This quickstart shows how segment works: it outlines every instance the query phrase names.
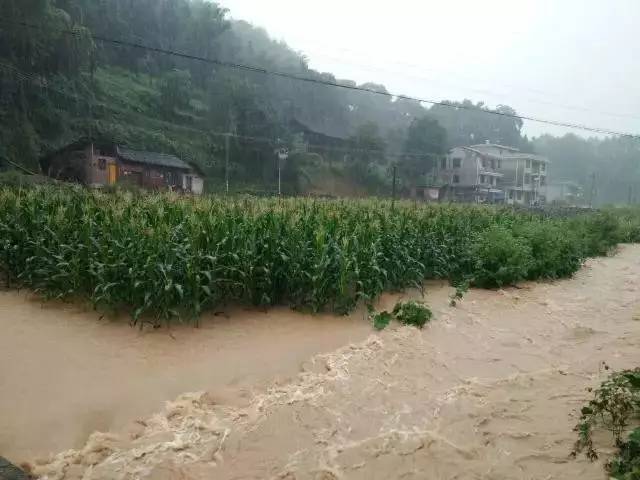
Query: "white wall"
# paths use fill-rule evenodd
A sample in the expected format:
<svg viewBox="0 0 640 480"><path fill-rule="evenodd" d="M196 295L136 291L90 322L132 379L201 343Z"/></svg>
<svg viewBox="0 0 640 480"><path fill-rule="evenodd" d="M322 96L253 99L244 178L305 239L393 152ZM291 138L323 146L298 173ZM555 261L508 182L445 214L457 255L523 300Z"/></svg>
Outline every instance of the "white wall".
<svg viewBox="0 0 640 480"><path fill-rule="evenodd" d="M182 179L182 185L184 190L188 192L188 178L191 177L191 188L190 192L196 195L202 195L203 191L204 182L202 178L194 174L183 174Z"/></svg>

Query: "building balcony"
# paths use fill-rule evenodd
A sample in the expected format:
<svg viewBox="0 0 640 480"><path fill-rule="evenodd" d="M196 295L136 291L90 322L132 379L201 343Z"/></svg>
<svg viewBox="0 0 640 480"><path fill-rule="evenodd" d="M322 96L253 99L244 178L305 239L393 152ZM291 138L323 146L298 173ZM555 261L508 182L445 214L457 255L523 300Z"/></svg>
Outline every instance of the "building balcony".
<svg viewBox="0 0 640 480"><path fill-rule="evenodd" d="M504 174L490 169L485 169L481 168L480 170L479 168L479 174L494 177L500 178L504 176Z"/></svg>

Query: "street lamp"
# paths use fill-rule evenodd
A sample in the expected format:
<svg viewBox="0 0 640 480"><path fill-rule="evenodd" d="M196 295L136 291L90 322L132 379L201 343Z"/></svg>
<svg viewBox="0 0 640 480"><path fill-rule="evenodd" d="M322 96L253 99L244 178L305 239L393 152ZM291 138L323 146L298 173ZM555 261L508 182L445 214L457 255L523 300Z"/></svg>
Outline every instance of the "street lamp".
<svg viewBox="0 0 640 480"><path fill-rule="evenodd" d="M287 148L282 147L276 150L276 153L278 157L278 195L281 196L281 169L282 161L284 161L288 158L289 154L289 152Z"/></svg>

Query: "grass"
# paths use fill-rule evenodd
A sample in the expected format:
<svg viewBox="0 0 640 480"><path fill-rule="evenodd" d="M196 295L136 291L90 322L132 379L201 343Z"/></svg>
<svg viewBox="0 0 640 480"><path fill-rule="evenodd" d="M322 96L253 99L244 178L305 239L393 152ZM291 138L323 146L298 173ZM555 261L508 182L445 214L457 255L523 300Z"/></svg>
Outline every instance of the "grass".
<svg viewBox="0 0 640 480"><path fill-rule="evenodd" d="M347 313L360 301L371 302L383 292L421 286L425 279L441 278L486 287L499 287L525 279L567 277L577 270L584 258L609 252L620 241L638 241L640 216L636 210L596 212L571 218L553 218L514 210L466 205L441 205L418 207L411 203L377 201L231 198L217 197L187 198L166 194L144 194L133 192L100 193L79 188L23 187L0 187L0 266L11 285L28 287L49 298L87 298L100 310L127 309L135 323L197 318L203 311L228 303L262 306L284 304L311 311L329 310L339 313Z"/></svg>

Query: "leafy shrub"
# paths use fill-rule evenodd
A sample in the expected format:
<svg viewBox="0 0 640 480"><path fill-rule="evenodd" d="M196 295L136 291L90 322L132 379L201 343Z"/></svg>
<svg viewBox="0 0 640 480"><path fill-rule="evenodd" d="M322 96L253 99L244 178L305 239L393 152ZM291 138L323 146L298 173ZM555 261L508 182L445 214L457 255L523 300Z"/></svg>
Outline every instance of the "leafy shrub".
<svg viewBox="0 0 640 480"><path fill-rule="evenodd" d="M474 285L490 288L514 284L519 281L527 278L532 262L532 255L531 248L525 240L516 237L504 226L497 225L491 227L480 235L472 250L475 258Z"/></svg>
<svg viewBox="0 0 640 480"><path fill-rule="evenodd" d="M582 408L580 420L575 429L578 433L578 439L575 444L572 454L574 456L583 451L589 459L594 459L598 456L593 444L592 436L594 428L599 426L611 431L616 445L620 445L622 434L629 425L630 420L640 415L640 368L614 373L595 390L594 397L586 406Z"/></svg>
<svg viewBox="0 0 640 480"><path fill-rule="evenodd" d="M382 330L388 326L393 318L392 314L386 311L381 311L383 312L374 313L372 316L373 321L373 325L376 330Z"/></svg>
<svg viewBox="0 0 640 480"><path fill-rule="evenodd" d="M583 254L590 257L607 255L616 244L624 240L624 233L621 229L619 220L613 211L604 211L594 213L590 215L581 216L573 220L576 225L575 229L582 238Z"/></svg>
<svg viewBox="0 0 640 480"><path fill-rule="evenodd" d="M625 208L614 208L610 210L611 214L615 216L618 220L619 241L627 243L631 243L640 242L640 209L631 207Z"/></svg>
<svg viewBox="0 0 640 480"><path fill-rule="evenodd" d="M455 307L459 301L461 301L463 297L467 292L469 288L469 280L464 280L460 281L454 281L453 286L455 287L455 291L450 297L450 306Z"/></svg>
<svg viewBox="0 0 640 480"><path fill-rule="evenodd" d="M406 302L398 302L395 306L392 313L402 325L411 325L421 329L432 317L432 311L425 305L422 302L412 301Z"/></svg>
<svg viewBox="0 0 640 480"><path fill-rule="evenodd" d="M611 477L620 480L636 480L640 479L640 428L637 428L630 433L627 442L619 444L619 451L615 458L608 463L607 468Z"/></svg>
<svg viewBox="0 0 640 480"><path fill-rule="evenodd" d="M580 268L583 259L580 241L573 232L559 224L546 221L533 222L517 226L514 234L527 241L531 249L531 260L526 277L530 279L547 278L553 279L570 276Z"/></svg>

